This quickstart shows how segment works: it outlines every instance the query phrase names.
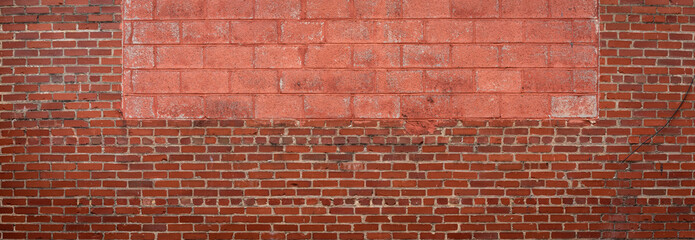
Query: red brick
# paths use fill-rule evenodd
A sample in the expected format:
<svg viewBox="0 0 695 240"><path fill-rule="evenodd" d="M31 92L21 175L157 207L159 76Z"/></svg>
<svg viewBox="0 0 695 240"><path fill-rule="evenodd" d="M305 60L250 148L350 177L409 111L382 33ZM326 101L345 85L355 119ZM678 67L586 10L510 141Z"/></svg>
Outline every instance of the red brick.
<svg viewBox="0 0 695 240"><path fill-rule="evenodd" d="M126 20L149 20L153 19L154 0L126 0L122 3L124 4L123 11L123 18Z"/></svg>
<svg viewBox="0 0 695 240"><path fill-rule="evenodd" d="M231 72L231 93L279 93L279 81L278 72L271 70L242 70Z"/></svg>
<svg viewBox="0 0 695 240"><path fill-rule="evenodd" d="M337 70L324 71L321 76L324 82L324 92L331 93L371 93L376 92L376 74L372 71Z"/></svg>
<svg viewBox="0 0 695 240"><path fill-rule="evenodd" d="M523 45L506 45L501 48L500 57L501 67L543 67L548 66L548 47L544 45L537 45L525 44Z"/></svg>
<svg viewBox="0 0 695 240"><path fill-rule="evenodd" d="M281 27L281 42L288 43L319 43L324 41L323 22L313 21L284 21Z"/></svg>
<svg viewBox="0 0 695 240"><path fill-rule="evenodd" d="M330 118L330 119L351 117L351 113L350 106L351 100L350 96L344 95L306 95L304 101L304 117L309 118Z"/></svg>
<svg viewBox="0 0 695 240"><path fill-rule="evenodd" d="M450 49L449 45L405 45L403 48L403 67L422 67L429 68L446 67L449 65L450 53Z"/></svg>
<svg viewBox="0 0 695 240"><path fill-rule="evenodd" d="M375 22L359 21L351 21L345 20L343 21L330 21L326 22L326 42L331 43L355 43L376 42L377 38Z"/></svg>
<svg viewBox="0 0 695 240"><path fill-rule="evenodd" d="M174 22L134 22L133 24L132 43L137 44L154 44L179 43L179 27L178 23Z"/></svg>
<svg viewBox="0 0 695 240"><path fill-rule="evenodd" d="M455 45L452 49L452 67L499 67L499 50L497 46L489 45Z"/></svg>
<svg viewBox="0 0 695 240"><path fill-rule="evenodd" d="M502 119L503 118L526 118L530 119L535 118L547 118L550 113L550 97L537 95L500 95L501 102L500 109Z"/></svg>
<svg viewBox="0 0 695 240"><path fill-rule="evenodd" d="M350 45L310 45L307 49L305 57L305 67L312 68L346 68L352 66L352 51Z"/></svg>
<svg viewBox="0 0 695 240"><path fill-rule="evenodd" d="M499 8L498 1L491 1L469 0L452 0L451 6L452 10L452 16L456 18L495 18L499 16Z"/></svg>
<svg viewBox="0 0 695 240"><path fill-rule="evenodd" d="M524 30L526 38L526 42L540 42L544 43L559 42L570 42L573 40L575 32L573 30L572 24L570 21L556 20L529 20L524 23Z"/></svg>
<svg viewBox="0 0 695 240"><path fill-rule="evenodd" d="M349 5L350 5L349 0L306 0L306 18L332 18L330 19L338 18L346 18L350 16L350 12Z"/></svg>
<svg viewBox="0 0 695 240"><path fill-rule="evenodd" d="M522 27L523 22L516 20L480 20L475 23L476 27L475 32L476 33L475 38L476 42L483 43L494 43L517 42L523 42L523 34Z"/></svg>
<svg viewBox="0 0 695 240"><path fill-rule="evenodd" d="M180 92L179 85L180 87L180 80L179 82L180 73L171 71L132 71L132 88L135 93L176 93Z"/></svg>
<svg viewBox="0 0 695 240"><path fill-rule="evenodd" d="M257 19L299 19L300 15L301 8L300 4L300 0L256 0L255 17Z"/></svg>
<svg viewBox="0 0 695 240"><path fill-rule="evenodd" d="M293 46L259 46L255 48L255 55L254 66L257 68L298 68L302 66L301 60L300 51L299 47Z"/></svg>
<svg viewBox="0 0 695 240"><path fill-rule="evenodd" d="M128 107L124 107L124 115L126 118L137 119L146 119L155 117L154 112L154 97L145 97L127 96L124 99L123 105Z"/></svg>
<svg viewBox="0 0 695 240"><path fill-rule="evenodd" d="M181 46L170 46L168 47L157 47L156 50L157 57L156 64L156 68L199 68L203 66L203 52L201 47Z"/></svg>
<svg viewBox="0 0 695 240"><path fill-rule="evenodd" d="M150 46L134 46L130 45L128 46L124 46L123 51L123 68L154 68L154 47Z"/></svg>
<svg viewBox="0 0 695 240"><path fill-rule="evenodd" d="M229 87L230 77L228 71L200 70L189 70L181 73L181 93L197 93L201 94L212 93L229 93Z"/></svg>
<svg viewBox="0 0 695 240"><path fill-rule="evenodd" d="M182 29L182 35L181 42L184 43L200 44L219 43L229 43L231 39L230 34L230 27L228 22L224 21L185 21L181 23Z"/></svg>
<svg viewBox="0 0 695 240"><path fill-rule="evenodd" d="M555 117L565 118L588 117L597 117L597 103L596 96L556 96L552 98L552 116Z"/></svg>
<svg viewBox="0 0 695 240"><path fill-rule="evenodd" d="M598 22L597 20L575 20L572 25L573 27L573 42L598 42L598 32L597 28Z"/></svg>
<svg viewBox="0 0 695 240"><path fill-rule="evenodd" d="M593 46L575 44L571 45L567 44L568 45L551 45L549 53L550 62L550 66L555 67L594 67L598 66L598 51L597 47Z"/></svg>
<svg viewBox="0 0 695 240"><path fill-rule="evenodd" d="M565 69L528 69L523 71L523 82L522 86L523 92L572 92L572 72Z"/></svg>
<svg viewBox="0 0 695 240"><path fill-rule="evenodd" d="M440 93L448 93L475 92L477 88L473 70L465 69L453 69L451 70L429 70L425 72L424 88L425 92Z"/></svg>
<svg viewBox="0 0 695 240"><path fill-rule="evenodd" d="M377 34L376 38L379 42L394 43L399 43L420 42L423 38L423 26L422 22L418 21L406 20L401 21L381 21L377 22L376 26L376 30Z"/></svg>
<svg viewBox="0 0 695 240"><path fill-rule="evenodd" d="M246 119L254 117L253 101L253 97L249 96L242 96L237 95L233 96L211 96L205 97L205 115L207 118L226 119Z"/></svg>
<svg viewBox="0 0 695 240"><path fill-rule="evenodd" d="M387 118L400 118L400 101L399 97L394 96L382 95L357 95L353 97L353 104L354 114L356 118L368 118L372 119Z"/></svg>
<svg viewBox="0 0 695 240"><path fill-rule="evenodd" d="M474 25L472 21L468 20L449 20L438 19L434 20L428 20L425 24L425 41L432 43L469 43L473 41L473 29Z"/></svg>
<svg viewBox="0 0 695 240"><path fill-rule="evenodd" d="M252 21L231 21L231 39L232 43L272 43L278 41L278 27L276 21L256 20Z"/></svg>
<svg viewBox="0 0 695 240"><path fill-rule="evenodd" d="M157 118L178 119L196 119L204 117L203 112L204 107L203 104L203 98L196 96L161 96L156 99Z"/></svg>
<svg viewBox="0 0 695 240"><path fill-rule="evenodd" d="M428 119L437 118L448 118L452 117L452 112L450 109L450 97L443 95L406 95L401 97L401 101L400 105L401 117L406 118Z"/></svg>
<svg viewBox="0 0 695 240"><path fill-rule="evenodd" d="M402 16L402 4L400 0L353 0L354 7L356 12L356 18L397 18Z"/></svg>
<svg viewBox="0 0 695 240"><path fill-rule="evenodd" d="M484 69L486 70L481 69L476 71L476 77L477 87L478 91L483 92L521 92L521 88L522 78L520 71L510 70Z"/></svg>
<svg viewBox="0 0 695 240"><path fill-rule="evenodd" d="M353 63L355 67L366 68L394 68L400 66L401 58L401 50L399 46L393 45L361 45L353 45Z"/></svg>
<svg viewBox="0 0 695 240"><path fill-rule="evenodd" d="M576 92L596 92L598 83L598 75L597 71L592 69L593 70L573 70L573 82L572 89Z"/></svg>
<svg viewBox="0 0 695 240"><path fill-rule="evenodd" d="M377 89L379 93L402 93L423 92L423 71L381 71L377 73Z"/></svg>
<svg viewBox="0 0 695 240"><path fill-rule="evenodd" d="M548 0L499 0L500 12L500 17L505 18L545 18L549 16Z"/></svg>
<svg viewBox="0 0 695 240"><path fill-rule="evenodd" d="M550 12L552 17L557 18L593 18L597 16L598 10L597 1L593 0L550 0Z"/></svg>
<svg viewBox="0 0 695 240"><path fill-rule="evenodd" d="M450 16L450 0L403 0L403 16L407 18L439 18L443 17L445 18Z"/></svg>
<svg viewBox="0 0 695 240"><path fill-rule="evenodd" d="M207 17L214 19L250 19L253 17L254 7L254 1L242 0L207 0Z"/></svg>
<svg viewBox="0 0 695 240"><path fill-rule="evenodd" d="M254 47L234 46L211 46L204 48L204 66L208 68L253 68Z"/></svg>
<svg viewBox="0 0 695 240"><path fill-rule="evenodd" d="M500 108L499 97L494 95L472 94L468 94L464 95L451 95L450 101L452 114L454 117L469 118L496 118L500 117Z"/></svg>
<svg viewBox="0 0 695 240"><path fill-rule="evenodd" d="M275 119L284 118L303 118L304 106L303 98L301 96L289 95L261 95L256 97L255 108L255 117L259 119L267 119L271 118Z"/></svg>
<svg viewBox="0 0 695 240"><path fill-rule="evenodd" d="M319 93L324 92L324 83L322 71L314 70L286 70L281 72L281 76L280 80L281 92L286 93Z"/></svg>
<svg viewBox="0 0 695 240"><path fill-rule="evenodd" d="M189 0L185 1L175 0L157 0L156 7L156 19L203 19L205 15L204 16L206 5L206 0Z"/></svg>

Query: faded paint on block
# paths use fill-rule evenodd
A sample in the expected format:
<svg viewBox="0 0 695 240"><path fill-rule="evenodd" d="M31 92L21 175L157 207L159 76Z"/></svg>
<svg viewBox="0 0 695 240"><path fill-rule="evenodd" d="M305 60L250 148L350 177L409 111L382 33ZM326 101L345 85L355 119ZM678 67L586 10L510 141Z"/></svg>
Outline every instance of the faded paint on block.
<svg viewBox="0 0 695 240"><path fill-rule="evenodd" d="M583 97L598 96L598 64L597 3L593 0L501 0L491 1L469 0L212 0L176 1L172 0L126 0L124 4L124 40L123 63L124 69L123 88L128 96L150 98L178 103L166 107L191 104L194 96L203 99L200 112L176 111L155 106L157 114L126 114L132 118L296 119L398 119L501 118L505 119L592 118L597 116L597 105ZM132 101L124 101L124 108L129 109Z"/></svg>

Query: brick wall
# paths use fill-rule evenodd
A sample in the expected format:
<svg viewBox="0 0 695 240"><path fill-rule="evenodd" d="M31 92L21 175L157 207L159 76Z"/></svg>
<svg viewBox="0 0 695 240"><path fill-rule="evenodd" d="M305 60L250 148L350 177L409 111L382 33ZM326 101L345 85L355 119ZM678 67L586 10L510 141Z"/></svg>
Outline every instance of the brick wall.
<svg viewBox="0 0 695 240"><path fill-rule="evenodd" d="M588 118L597 116L598 42L597 0L518 1L383 0L255 0L189 0L130 0L124 7L124 115L130 119L362 119L535 118Z"/></svg>
<svg viewBox="0 0 695 240"><path fill-rule="evenodd" d="M695 238L695 161L694 94L690 96L669 126L625 162L628 153L665 123L678 106L693 76L694 0L600 0L600 34L599 118L591 120L399 120L124 120L121 108L122 51L121 4L119 0L4 0L0 1L2 54L1 81L0 234L1 239L180 239L232 238L243 239L353 239L566 238ZM539 5L570 1L531 0ZM477 3L473 1L455 0L451 3Z"/></svg>

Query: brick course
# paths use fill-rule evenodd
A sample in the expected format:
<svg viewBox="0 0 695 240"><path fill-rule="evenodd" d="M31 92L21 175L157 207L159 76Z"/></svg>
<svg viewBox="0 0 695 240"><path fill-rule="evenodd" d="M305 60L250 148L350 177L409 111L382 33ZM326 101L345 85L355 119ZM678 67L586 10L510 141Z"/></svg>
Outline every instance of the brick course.
<svg viewBox="0 0 695 240"><path fill-rule="evenodd" d="M150 66L156 58L121 65L121 55L146 56L156 53L154 48L131 48L123 52L121 39L137 39L137 34L169 35L164 28L152 27L152 32L135 34L132 24L121 22L121 2L112 0L0 0L2 51L0 120L0 239L321 239L610 238L694 238L695 111L692 93L669 126L627 160L628 153L664 124L678 106L693 76L693 18L695 7L693 0L600 0L600 75L597 89L583 83L595 81L590 71L562 72L575 80L556 86L531 79L547 80L560 73L510 71L507 80L530 92L490 97L482 93L457 95L434 94L431 99L413 94L376 94L390 85L344 84L336 80L321 88L351 96L352 118L338 119L346 115L344 99L328 92L313 94L309 102L291 94L279 94L278 79L338 78L334 75L351 74L353 79L390 79L408 87L412 77L428 79L423 91L466 90L473 85L451 85L449 76L461 77L457 82L473 83L474 70L429 69L418 72L403 70L374 73L294 69L280 74L274 71L229 71L230 94L210 96L170 95L171 103L191 105L188 109L175 108L154 112L155 97L123 94L140 88L158 92L183 91L184 86L166 85L173 80L184 82L189 71L170 70L166 75L149 74L147 68L121 71L125 68ZM276 18L310 19L309 9L339 11L341 1L325 1L333 8L322 7L323 1L288 1L281 7L235 0L167 1L172 4L191 4L165 10L146 0L128 0L128 4L153 7L141 9L124 8L136 17L171 11L190 16L199 14L198 3L219 4L202 11L211 18L232 15L244 20L229 21L232 41L283 41L282 32L261 34L253 29L279 29ZM510 1L498 0L499 5L483 4L477 0L452 0L448 10L453 18L497 18L501 16L568 16L589 13L592 7L568 0L536 1L560 8L505 8ZM422 5L423 1L353 0L350 18L381 19L411 16L430 20L447 13L441 5ZM567 104L591 99L544 98L543 91L599 91L597 119L513 120L499 117L528 117L554 105L562 106L551 113L560 118L569 111L590 115L592 110ZM375 60L352 58L354 68L400 68L387 44L352 45L352 51L372 52ZM236 119L298 113L318 116L324 120L299 119L287 120L226 120L156 119L160 113L169 116L232 116ZM254 93L265 93L256 100L284 103L280 109L257 109L247 103ZM489 119L437 119L450 111ZM481 44L478 64L487 64L483 53L500 54L500 49ZM120 84L136 75L160 87ZM447 110L417 105L448 98ZM130 108L133 117L150 120L123 119L122 102ZM260 7L265 21L249 21ZM399 119L404 114L419 114L426 119ZM372 85L371 94L350 95ZM536 102L533 108L525 107L521 99ZM451 55L471 52L453 47ZM233 35L235 29L256 34ZM451 39L447 33L427 37ZM492 98L505 104L484 104ZM417 7L427 7L427 12L411 11ZM328 23L325 33L337 30ZM582 28L593 26L579 21Z"/></svg>

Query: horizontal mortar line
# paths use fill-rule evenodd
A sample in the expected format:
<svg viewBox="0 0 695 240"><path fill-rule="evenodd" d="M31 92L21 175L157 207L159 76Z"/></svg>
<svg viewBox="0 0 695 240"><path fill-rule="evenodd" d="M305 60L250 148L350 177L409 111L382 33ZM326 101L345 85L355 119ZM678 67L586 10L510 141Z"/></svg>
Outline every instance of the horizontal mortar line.
<svg viewBox="0 0 695 240"><path fill-rule="evenodd" d="M434 17L428 18L418 17L410 18L406 17L394 18L361 18L357 17L353 18L273 18L191 18L163 18L141 19L133 19L123 18L122 23L146 22L172 22L195 21L248 21L270 21L293 22L311 22L334 21L368 22L383 22L406 21L421 21L454 20L468 21L489 20L519 20L523 21L530 20L564 20L568 21L575 20L591 20L600 21L599 15L592 17L560 17L556 18L552 17L528 17L524 18L520 17L466 17ZM612 22L600 22L603 23L614 23ZM671 14L678 16L682 14ZM607 16L612 16L612 14L607 14ZM617 23L624 23L622 22L614 22Z"/></svg>
<svg viewBox="0 0 695 240"><path fill-rule="evenodd" d="M229 46L242 47L265 46L287 46L296 47L313 46L336 45L385 45L389 46L393 45L402 46L414 45L418 46L439 45L461 46L480 45L493 45L497 46L512 45L570 45L591 46L600 47L597 46L598 42L477 42L473 41L469 42L458 42L454 43L450 42L366 42L327 42L305 43L282 43L278 42L268 43L124 43L123 48L130 46L151 46L156 47L169 46L173 47L202 46ZM69 48L61 48L56 50L76 50ZM28 48L24 48L21 50L32 50ZM92 49L95 50L103 50L101 49Z"/></svg>
<svg viewBox="0 0 695 240"><path fill-rule="evenodd" d="M335 68L261 68L219 68L201 67L197 68L193 67L177 68L135 68L123 67L124 70L143 71L149 70L156 71L164 70L171 71L212 70L228 70L232 71L237 70L319 70L323 71L340 70L374 71L381 70L401 70L416 71L438 70L483 69L513 70L536 69L557 69L564 70L583 69L587 70L592 69L596 69L597 66L560 67L545 66L541 67L502 67L504 66L496 67L423 67L419 66L417 67L405 67L383 68L369 68L357 67ZM609 67L613 65L605 65ZM114 74L116 77L118 74Z"/></svg>
<svg viewBox="0 0 695 240"><path fill-rule="evenodd" d="M390 96L394 97L405 96L447 96L451 97L460 96L481 96L485 97L503 95L545 96L553 97L558 96L595 96L597 92L471 92L449 93L421 92L423 93L388 93L390 92L382 93L316 93L294 92L278 93L124 93L122 97L155 97L164 96L168 97L175 96L191 96L195 97L222 96L240 96L247 97L270 96L292 96L315 95L327 95L336 96L340 95L353 96ZM38 101L56 102L54 100L35 100Z"/></svg>

